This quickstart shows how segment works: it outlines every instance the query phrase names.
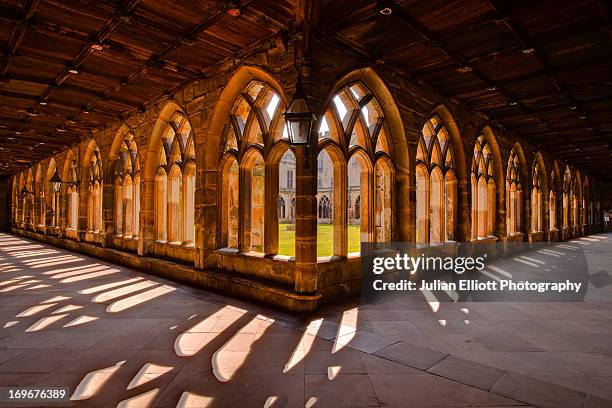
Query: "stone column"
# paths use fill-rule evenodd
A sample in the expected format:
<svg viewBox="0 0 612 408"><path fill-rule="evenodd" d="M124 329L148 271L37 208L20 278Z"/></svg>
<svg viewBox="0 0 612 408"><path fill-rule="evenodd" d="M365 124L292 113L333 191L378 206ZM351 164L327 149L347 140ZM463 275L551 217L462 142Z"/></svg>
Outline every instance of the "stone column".
<svg viewBox="0 0 612 408"><path fill-rule="evenodd" d="M317 202L316 194L317 184L316 152L305 146L300 146L295 148L296 164L296 252L295 263L296 267L295 278L295 291L301 293L314 293L317 289Z"/></svg>
<svg viewBox="0 0 612 408"><path fill-rule="evenodd" d="M217 214L219 193L218 188L218 182L219 172L216 170L198 170L196 182L195 213L195 242L198 249L198 253L195 264L196 268L206 268L209 256L218 247L218 243L220 239Z"/></svg>

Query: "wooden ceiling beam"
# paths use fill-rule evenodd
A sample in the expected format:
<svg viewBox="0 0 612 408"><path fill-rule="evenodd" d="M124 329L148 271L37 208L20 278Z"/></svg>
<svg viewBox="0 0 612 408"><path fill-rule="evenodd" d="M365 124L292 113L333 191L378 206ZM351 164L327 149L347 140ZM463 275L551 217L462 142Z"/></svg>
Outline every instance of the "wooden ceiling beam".
<svg viewBox="0 0 612 408"><path fill-rule="evenodd" d="M503 20L505 25L522 47L524 52L529 50L534 56L538 62L544 69L548 78L558 92L559 91L565 97L569 105L573 107L580 117L585 120L588 128L593 128L595 133L600 136L603 142L608 143L607 139L601 132L591 118L589 114L573 96L571 92L559 79L555 73L553 68L545 54L536 43L533 42L525 29L511 16L507 14L507 18ZM489 0L491 6L503 15L508 13L504 10L504 6L497 0ZM612 153L612 148L609 152Z"/></svg>
<svg viewBox="0 0 612 408"><path fill-rule="evenodd" d="M39 4L40 0L28 0L24 3L21 21L13 22L13 28L10 35L8 43L8 52L0 67L0 76L4 76L8 69L11 61L18 49L25 36L29 22Z"/></svg>

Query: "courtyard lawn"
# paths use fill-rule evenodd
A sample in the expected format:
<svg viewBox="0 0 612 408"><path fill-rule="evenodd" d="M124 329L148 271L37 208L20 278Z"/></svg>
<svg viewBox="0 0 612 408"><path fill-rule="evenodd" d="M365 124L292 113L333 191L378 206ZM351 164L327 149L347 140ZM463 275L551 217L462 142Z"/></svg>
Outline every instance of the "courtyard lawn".
<svg viewBox="0 0 612 408"><path fill-rule="evenodd" d="M279 255L295 256L295 224L279 224ZM317 257L332 256L333 225L329 224L318 224L317 229ZM349 242L348 253L360 251L360 225L348 225Z"/></svg>

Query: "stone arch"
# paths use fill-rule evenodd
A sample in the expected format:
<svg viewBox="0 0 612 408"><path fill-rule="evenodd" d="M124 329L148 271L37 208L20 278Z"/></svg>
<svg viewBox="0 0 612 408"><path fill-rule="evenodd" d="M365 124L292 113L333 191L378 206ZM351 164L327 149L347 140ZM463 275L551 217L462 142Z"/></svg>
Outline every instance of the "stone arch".
<svg viewBox="0 0 612 408"><path fill-rule="evenodd" d="M395 169L398 174L409 174L409 157L405 131L399 110L391 92L385 83L375 71L369 67L365 67L351 71L336 82L328 94L328 98L323 105L323 109L317 117L321 117L331 103L334 96L344 87L354 82L361 82L367 86L376 97L378 103L385 116L389 128L390 138L393 148L393 158Z"/></svg>
<svg viewBox="0 0 612 408"><path fill-rule="evenodd" d="M505 184L505 174L504 170L505 166L502 157L500 147L495 134L490 126L486 125L478 133L483 135L491 151L492 166L493 172L493 179L495 183L496 192L495 207L496 211L495 218L495 229L497 237L505 236L506 232L506 207Z"/></svg>
<svg viewBox="0 0 612 408"><path fill-rule="evenodd" d="M184 115L189 121L189 117L183 108L174 101L168 101L160 110L149 138L146 151L144 158L144 163L141 162L141 167L143 174L143 181L153 181L157 172L159 154L162 147L162 140L163 134L169 124L170 119L177 113ZM125 134L131 130L125 125L121 126L116 135L110 152L118 153L118 149ZM112 150L116 148L116 152Z"/></svg>
<svg viewBox="0 0 612 408"><path fill-rule="evenodd" d="M85 186L87 183L87 178L89 170L91 158L96 148L99 148L97 143L95 139L91 138L87 143L85 149L85 153L82 160L81 167L82 171L81 172L81 186Z"/></svg>
<svg viewBox="0 0 612 408"><path fill-rule="evenodd" d="M223 130L235 102L248 84L252 81L257 80L265 83L274 90L285 105L287 104L287 98L283 88L278 81L269 73L260 68L244 65L237 69L220 94L210 119L208 130L203 143L197 152L197 157L200 162L200 169L205 170L214 171L218 164L223 152L219 147L222 143Z"/></svg>
<svg viewBox="0 0 612 408"><path fill-rule="evenodd" d="M446 187L450 186L452 190L452 208L444 208L445 219L448 218L445 227L445 232L451 232L450 236L452 240L458 240L460 241L469 240L471 231L469 206L470 200L470 181L467 177L470 172L468 171L464 145L462 137L454 117L446 105L441 104L434 107L421 123L420 128L424 129L427 123L435 117L442 122L441 124L444 128L449 139L447 144L452 147L450 150L452 157L452 165L447 174L448 177L444 177ZM440 157L441 163L443 166L445 158ZM437 132L436 137L441 134Z"/></svg>
<svg viewBox="0 0 612 408"><path fill-rule="evenodd" d="M550 224L549 219L548 202L549 196L548 191L548 175L544 160L540 151L535 154L531 168L530 187L531 206L532 210L530 213L531 217L530 223L531 227L531 230L535 231L534 227L537 227L537 231L542 231ZM536 170L538 175L538 186L534 185ZM534 211L538 211L540 214L534 214ZM533 190L537 188L537 192Z"/></svg>
<svg viewBox="0 0 612 408"><path fill-rule="evenodd" d="M427 122L433 115L438 115L444 123L444 125L450 136L454 147L453 151L457 177L459 183L467 183L467 173L465 151L462 137L456 122L451 112L445 105L442 104L435 107L425 119L423 123Z"/></svg>

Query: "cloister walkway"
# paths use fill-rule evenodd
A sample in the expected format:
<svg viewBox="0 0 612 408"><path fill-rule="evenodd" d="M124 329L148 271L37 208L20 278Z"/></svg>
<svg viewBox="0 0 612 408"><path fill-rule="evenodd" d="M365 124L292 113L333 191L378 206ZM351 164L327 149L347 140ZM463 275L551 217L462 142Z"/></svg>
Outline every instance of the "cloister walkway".
<svg viewBox="0 0 612 408"><path fill-rule="evenodd" d="M395 304L362 305L352 302L325 307L316 316L299 316L181 285L71 252L7 234L0 234L0 386L66 386L72 399L57 406L126 407L396 407L503 406L586 407L611 406L612 390L612 285L606 285L605 274L612 262L612 235L586 236L594 271L604 271L592 283L600 296L583 303L559 304L469 304L469 320L458 303L443 304L434 314L428 303L418 296L403 303L401 309Z"/></svg>

